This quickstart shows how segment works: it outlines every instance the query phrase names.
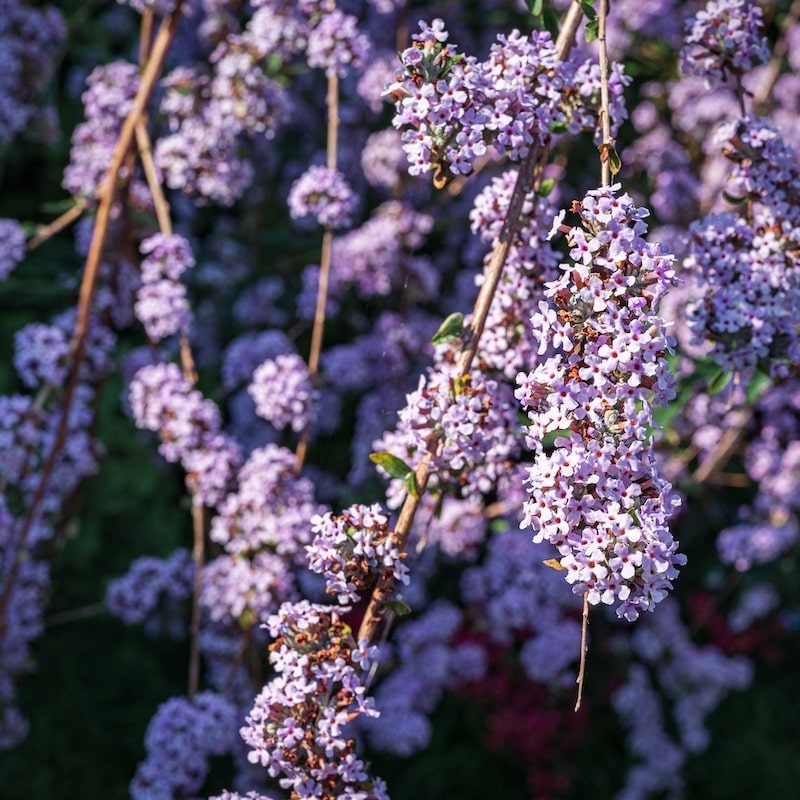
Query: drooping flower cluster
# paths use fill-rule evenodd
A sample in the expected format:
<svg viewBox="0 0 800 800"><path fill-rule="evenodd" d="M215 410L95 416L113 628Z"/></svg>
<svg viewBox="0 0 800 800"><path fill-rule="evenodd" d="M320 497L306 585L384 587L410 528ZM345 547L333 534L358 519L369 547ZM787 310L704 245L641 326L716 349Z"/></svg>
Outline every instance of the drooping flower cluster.
<svg viewBox="0 0 800 800"><path fill-rule="evenodd" d="M298 563L304 563L302 547L310 541L309 524L315 514L324 513L324 508L314 501L313 485L309 479L295 476L295 457L292 452L271 444L253 451L238 473L238 490L229 494L218 507L218 515L213 519L210 536L213 541L224 546L230 554L255 554L267 548L281 556L296 557Z"/></svg>
<svg viewBox="0 0 800 800"><path fill-rule="evenodd" d="M395 537L388 525L388 517L377 503L370 506L354 505L335 516L329 512L312 518L312 530L316 536L306 548L310 570L325 576L327 592L336 596L340 604L357 603L361 598L361 593L370 590L377 584L395 585L399 583L409 583L408 571L403 562L403 557L396 544Z"/></svg>
<svg viewBox="0 0 800 800"><path fill-rule="evenodd" d="M383 781L368 775L368 765L356 755L354 739L348 735L348 724L363 715L376 716L372 699L366 696L363 678L377 655L377 649L364 640L357 643L341 615L346 609L335 609L302 601L295 604L284 604L278 613L269 618L267 626L274 641L270 646L270 660L277 674L258 695L241 731L242 737L251 749L248 760L266 767L272 777L280 777L281 786L291 791L292 800L313 797L328 800L345 797L366 800L389 800Z"/></svg>
<svg viewBox="0 0 800 800"><path fill-rule="evenodd" d="M665 356L671 347L663 321L657 314L658 302L672 281L672 257L644 241L646 210L638 207L617 186L590 191L582 202L572 205L583 226L566 229L571 261L561 265L562 277L550 283L531 321L541 355L549 355L528 374L519 374L516 396L529 412L528 444L535 453L527 481L529 493L522 525L533 528L535 542L547 541L556 547L574 593L588 592L589 603L618 604L617 613L631 621L665 597L680 564L685 562L665 525L674 505L670 484L658 475L650 439L651 403L665 403L675 392Z"/></svg>
<svg viewBox="0 0 800 800"><path fill-rule="evenodd" d="M356 204L356 198L342 173L337 170L319 165L313 165L306 170L294 183L289 194L288 201L290 216L301 223L306 222L309 217L324 227L339 228L346 227L350 224Z"/></svg>
<svg viewBox="0 0 800 800"><path fill-rule="evenodd" d="M220 502L240 458L238 446L221 431L221 420L219 410L213 401L206 399L181 372L175 363L160 363L143 367L136 374L130 384L130 400L132 413L138 427L158 433L161 440L159 451L166 460L172 462L180 461L187 473L187 482L192 490L195 502L211 506Z"/></svg>
<svg viewBox="0 0 800 800"><path fill-rule="evenodd" d="M145 736L146 758L139 765L129 788L132 800L170 800L177 795L191 795L201 790L209 770L208 760L212 756L222 756L232 751L235 741L235 725L237 710L229 701L212 692L201 692L191 701L184 697L172 697L161 705L149 723Z"/></svg>
<svg viewBox="0 0 800 800"><path fill-rule="evenodd" d="M110 612L128 624L150 623L148 629L157 630L164 623L178 635L186 634L186 621L174 620L169 616L176 605L191 596L194 568L190 552L180 547L165 559L147 556L133 560L126 574L109 582L106 592L105 602ZM166 614L164 619L157 618L156 613L161 608Z"/></svg>
<svg viewBox="0 0 800 800"><path fill-rule="evenodd" d="M705 78L708 86L712 86L716 79L724 80L730 74L739 75L760 63L766 63L769 59L770 51L766 38L759 33L763 25L763 13L759 6L745 0L710 0L704 8L686 22L686 32L684 48L681 53L681 61L684 70Z"/></svg>
<svg viewBox="0 0 800 800"><path fill-rule="evenodd" d="M138 291L135 306L135 313L144 326L149 338L155 342L169 335L187 332L191 319L185 286L181 280L182 273L195 263L189 244L181 235L157 233L141 242L140 251L145 257L141 265L142 285Z"/></svg>
<svg viewBox="0 0 800 800"><path fill-rule="evenodd" d="M40 100L51 78L56 54L67 33L65 21L60 11L52 6L36 6L16 0L0 0L0 52L2 56L2 68L0 72L0 149L11 142L17 134L40 132L45 140L50 140L57 132L58 122L49 108L42 108Z"/></svg>
<svg viewBox="0 0 800 800"><path fill-rule="evenodd" d="M787 145L769 122L749 115L721 128L719 137L723 144L723 153L737 164L728 187L728 195L745 205L745 212L713 213L691 225L691 251L684 264L687 270L694 271L704 296L693 308L692 322L696 335L714 343L713 357L725 369L750 371L761 363L774 375L786 375L792 364L800 360L800 341L795 310L800 302L800 268L797 263L800 250L800 172L795 151Z"/></svg>
<svg viewBox="0 0 800 800"><path fill-rule="evenodd" d="M140 77L137 65L124 61L117 61L95 68L87 79L87 88L82 96L87 120L77 126L73 134L70 155L70 163L64 171L62 185L71 194L92 199L103 185L123 121L130 111L134 97L139 86Z"/></svg>
<svg viewBox="0 0 800 800"><path fill-rule="evenodd" d="M0 218L0 281L7 279L9 275L18 263L24 259L26 238L21 226L15 219Z"/></svg>

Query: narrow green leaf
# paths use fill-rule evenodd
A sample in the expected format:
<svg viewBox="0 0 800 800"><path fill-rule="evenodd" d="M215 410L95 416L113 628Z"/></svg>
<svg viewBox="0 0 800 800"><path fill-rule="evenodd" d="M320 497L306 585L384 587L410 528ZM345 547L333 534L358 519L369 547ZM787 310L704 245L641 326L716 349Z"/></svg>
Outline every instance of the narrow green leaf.
<svg viewBox="0 0 800 800"><path fill-rule="evenodd" d="M738 205L743 203L747 200L747 196L740 197L736 197L723 190L722 194L725 200L729 203L733 205Z"/></svg>
<svg viewBox="0 0 800 800"><path fill-rule="evenodd" d="M596 19L597 13L594 7L592 0L581 0L580 5L584 15L586 16L587 20L592 21Z"/></svg>
<svg viewBox="0 0 800 800"><path fill-rule="evenodd" d="M746 391L746 399L749 404L753 404L760 396L763 392L771 383L769 376L761 371L756 371L748 385Z"/></svg>
<svg viewBox="0 0 800 800"><path fill-rule="evenodd" d="M588 22L585 27L585 41L589 43L596 40L599 35L599 21L595 19Z"/></svg>
<svg viewBox="0 0 800 800"><path fill-rule="evenodd" d="M620 171L622 167L622 163L621 159L616 150L613 147L609 149L609 167L612 175L616 175Z"/></svg>
<svg viewBox="0 0 800 800"><path fill-rule="evenodd" d="M415 472L411 471L406 476L404 482L407 490L411 496L418 500L420 496L416 480Z"/></svg>
<svg viewBox="0 0 800 800"><path fill-rule="evenodd" d="M410 474L413 476L413 470L407 463L400 458L388 452L373 452L369 457L372 462L381 467L393 478L404 479Z"/></svg>
<svg viewBox="0 0 800 800"><path fill-rule="evenodd" d="M555 179L551 178L548 178L541 181L538 194L543 197L547 197L552 191L555 186Z"/></svg>
<svg viewBox="0 0 800 800"><path fill-rule="evenodd" d="M404 602L399 600L390 600L385 603L385 607L396 615L400 617L409 615L411 612L410 606Z"/></svg>
<svg viewBox="0 0 800 800"><path fill-rule="evenodd" d="M709 382L708 393L713 395L718 393L728 386L733 377L733 373L720 370L716 374Z"/></svg>
<svg viewBox="0 0 800 800"><path fill-rule="evenodd" d="M541 16L543 8L543 0L526 0L526 4L531 14L535 17Z"/></svg>
<svg viewBox="0 0 800 800"><path fill-rule="evenodd" d="M460 312L454 312L447 317L440 326L436 333L431 339L431 343L435 345L442 344L454 341L460 338L463 332L464 320L464 315Z"/></svg>

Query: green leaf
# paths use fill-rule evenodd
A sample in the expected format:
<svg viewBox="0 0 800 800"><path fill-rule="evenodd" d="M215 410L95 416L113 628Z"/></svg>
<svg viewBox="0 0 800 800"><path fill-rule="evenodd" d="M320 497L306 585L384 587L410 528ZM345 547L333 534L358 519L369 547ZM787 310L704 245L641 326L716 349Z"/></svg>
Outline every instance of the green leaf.
<svg viewBox="0 0 800 800"><path fill-rule="evenodd" d="M447 317L440 326L436 333L431 339L431 343L435 345L442 344L454 341L460 338L462 334L464 325L464 315L460 312L454 312Z"/></svg>
<svg viewBox="0 0 800 800"><path fill-rule="evenodd" d="M538 194L543 197L547 197L552 191L555 186L555 179L551 178L547 178L542 181L539 188Z"/></svg>
<svg viewBox="0 0 800 800"><path fill-rule="evenodd" d="M388 452L372 452L369 457L372 462L381 467L393 478L405 479L410 473L413 477L413 469L404 461L400 458Z"/></svg>
<svg viewBox="0 0 800 800"><path fill-rule="evenodd" d="M543 0L526 0L526 4L531 14L535 17L541 16L543 8Z"/></svg>
<svg viewBox="0 0 800 800"><path fill-rule="evenodd" d="M406 616L411 613L411 609L409 605L402 601L398 600L390 600L385 603L385 607L394 614L400 617Z"/></svg>
<svg viewBox="0 0 800 800"><path fill-rule="evenodd" d="M568 129L568 124L565 122L557 121L550 124L549 131L556 134L566 132Z"/></svg>
<svg viewBox="0 0 800 800"><path fill-rule="evenodd" d="M736 197L723 190L722 194L725 200L729 203L733 205L738 205L744 203L748 199L746 195L742 197Z"/></svg>
<svg viewBox="0 0 800 800"><path fill-rule="evenodd" d="M712 395L720 393L724 389L726 388L733 378L733 373L719 370L710 381L708 387L708 393Z"/></svg>
<svg viewBox="0 0 800 800"><path fill-rule="evenodd" d="M587 22L585 26L585 41L589 43L596 40L599 35L599 20L595 19Z"/></svg>
<svg viewBox="0 0 800 800"><path fill-rule="evenodd" d="M587 20L592 21L596 19L597 15L594 5L592 0L581 0L580 5L583 13L587 18Z"/></svg>
<svg viewBox="0 0 800 800"><path fill-rule="evenodd" d="M620 171L622 167L622 163L621 159L616 150L613 147L608 150L609 167L612 175L616 175Z"/></svg>
<svg viewBox="0 0 800 800"><path fill-rule="evenodd" d="M747 403L752 405L761 395L764 391L771 383L769 376L761 371L756 371L748 385L746 391L746 397Z"/></svg>
<svg viewBox="0 0 800 800"><path fill-rule="evenodd" d="M411 496L418 500L420 496L416 480L415 472L411 471L405 476L404 484L407 490Z"/></svg>

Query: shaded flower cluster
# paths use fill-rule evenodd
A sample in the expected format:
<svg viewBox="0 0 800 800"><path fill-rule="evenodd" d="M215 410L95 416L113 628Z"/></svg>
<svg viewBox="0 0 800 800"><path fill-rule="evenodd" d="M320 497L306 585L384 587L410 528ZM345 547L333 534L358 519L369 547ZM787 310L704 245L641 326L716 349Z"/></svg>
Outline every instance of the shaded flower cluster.
<svg viewBox="0 0 800 800"><path fill-rule="evenodd" d="M730 74L738 75L753 68L756 64L768 62L770 52L767 40L760 33L763 23L763 13L759 6L745 0L710 0L704 8L687 21L684 48L681 53L681 61L684 70L705 78L708 86L712 86L715 80L723 80Z"/></svg>
<svg viewBox="0 0 800 800"><path fill-rule="evenodd" d="M762 364L774 375L786 375L792 364L800 360L800 342L795 311L800 300L800 197L797 190L800 180L795 151L787 145L769 122L749 115L722 127L719 135L724 154L737 165L729 182L728 196L743 205L743 211L711 214L691 225L691 249L684 265L687 270L694 271L704 299L694 304L691 321L696 335L713 343L712 355L724 369L749 371Z"/></svg>
<svg viewBox="0 0 800 800"><path fill-rule="evenodd" d="M269 618L267 628L275 640L270 646L270 660L277 674L258 695L240 733L250 749L249 760L266 767L271 776L279 777L282 788L289 790L291 800L315 797L325 800L340 798L367 800L384 800L388 798L383 781L368 775L368 765L356 756L354 739L348 735L348 725L363 715L376 716L371 698L366 697L363 679L378 652L364 640L357 643L340 615L343 611L303 601L295 604L284 604L278 613Z"/></svg>
<svg viewBox="0 0 800 800"><path fill-rule="evenodd" d="M657 314L659 300L673 280L672 257L644 241L646 212L615 186L592 191L573 207L583 226L566 228L571 261L561 265L561 278L550 283L531 322L543 359L529 374L519 373L516 396L529 411L528 443L535 455L526 480L530 497L525 503L523 525L533 528L535 542L548 541L557 548L567 579L577 594L588 593L590 603L618 604L616 613L632 621L665 597L683 561L665 524L676 502L668 482L659 476L650 440L651 403L664 403L674 395L673 382L665 357L671 346L663 321ZM562 213L553 229L561 228Z"/></svg>
<svg viewBox="0 0 800 800"><path fill-rule="evenodd" d="M314 414L314 392L308 368L303 358L293 353L287 353L265 360L254 372L252 381L247 389L255 404L257 414L271 423L278 431L290 426L295 433L306 429Z"/></svg>
<svg viewBox="0 0 800 800"><path fill-rule="evenodd" d="M160 706L148 726L145 735L146 758L139 765L129 788L132 800L171 800L178 794L192 794L201 790L209 770L208 758L228 754L235 744L235 725L237 710L231 703L213 692L201 692L191 701L184 697L172 697Z"/></svg>
<svg viewBox="0 0 800 800"><path fill-rule="evenodd" d="M22 226L14 219L0 218L0 280L5 280L18 263L24 259L26 251L25 247L26 239Z"/></svg>
<svg viewBox="0 0 800 800"><path fill-rule="evenodd" d="M309 217L324 227L341 228L349 225L356 206L356 198L342 173L337 170L319 165L315 165L308 168L293 184L288 199L289 210L292 218L302 223Z"/></svg>

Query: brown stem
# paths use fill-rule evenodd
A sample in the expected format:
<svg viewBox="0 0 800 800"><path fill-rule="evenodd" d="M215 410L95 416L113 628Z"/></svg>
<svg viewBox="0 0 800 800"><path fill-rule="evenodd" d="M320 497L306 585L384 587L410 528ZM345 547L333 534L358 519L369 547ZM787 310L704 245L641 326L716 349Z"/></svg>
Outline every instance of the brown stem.
<svg viewBox="0 0 800 800"><path fill-rule="evenodd" d="M601 83L601 103L600 114L602 127L603 139L601 146L601 186L606 187L611 185L611 162L610 153L614 143L611 137L610 102L609 91L609 63L607 50L606 27L606 20L608 8L608 0L599 0L598 29L599 63Z"/></svg>
<svg viewBox="0 0 800 800"><path fill-rule="evenodd" d="M45 225L37 226L36 233L28 241L26 246L28 253L45 242L78 219L89 206L89 201L85 198L80 198L75 205L62 214L56 219Z"/></svg>
<svg viewBox="0 0 800 800"><path fill-rule="evenodd" d="M589 608L588 591L583 594L582 622L581 627L581 648L579 672L576 681L578 687L576 703L574 709L575 713L579 710L581 706L585 674L587 650L587 637L589 613Z"/></svg>
<svg viewBox="0 0 800 800"><path fill-rule="evenodd" d="M144 117L138 123L135 130L137 146L148 186L152 197L160 232L168 235L172 233L172 228L169 204L164 194L154 161L151 142Z"/></svg>
<svg viewBox="0 0 800 800"><path fill-rule="evenodd" d="M200 657L199 640L201 624L201 605L200 601L202 585L202 572L204 564L205 520L205 509L202 504L193 502L192 509L193 535L193 548L192 555L194 567L193 592L190 631L190 649L187 698L192 702L199 688L200 666Z"/></svg>
<svg viewBox="0 0 800 800"><path fill-rule="evenodd" d="M67 381L62 413L50 451L42 469L41 476L22 524L0 601L0 639L7 629L7 611L26 541L46 492L48 483L66 439L70 413L78 383L88 332L88 326L94 292L106 240L121 167L132 145L135 127L145 110L162 70L167 52L174 38L180 18L182 0L177 0L175 11L162 22L130 111L123 124L117 141L105 182L99 192L100 199L92 238L80 288L77 313L70 347L71 365Z"/></svg>
<svg viewBox="0 0 800 800"><path fill-rule="evenodd" d="M510 247L521 223L520 215L527 194L538 189L542 171L547 155L547 146L531 147L519 171L502 228L488 264L486 277L473 309L469 334L457 361L458 374L463 375L469 371L484 329L493 297L501 276ZM415 471L416 492L407 494L401 507L394 531L395 543L399 550L404 552L415 515L430 479L432 460L443 444L433 441ZM378 585L372 594L358 633L358 638L374 641L385 612L385 607L394 589L394 582L386 581ZM580 4L576 0L567 11L556 44L559 59L565 60L569 55L582 14Z"/></svg>
<svg viewBox="0 0 800 800"><path fill-rule="evenodd" d="M308 368L312 381L318 372L324 334L328 293L330 278L333 233L331 228L327 227L323 235L320 259L320 273L308 364ZM327 108L327 138L326 159L327 167L333 170L337 169L339 113L339 84L338 75L329 75L326 100ZM307 424L302 433L296 450L295 473L299 475L304 465L311 433L310 425Z"/></svg>

